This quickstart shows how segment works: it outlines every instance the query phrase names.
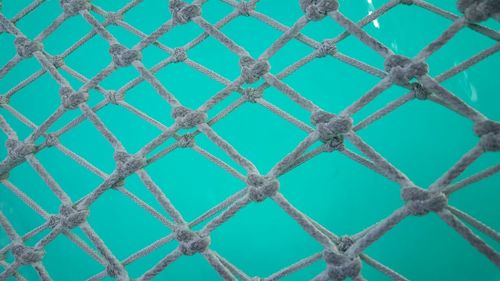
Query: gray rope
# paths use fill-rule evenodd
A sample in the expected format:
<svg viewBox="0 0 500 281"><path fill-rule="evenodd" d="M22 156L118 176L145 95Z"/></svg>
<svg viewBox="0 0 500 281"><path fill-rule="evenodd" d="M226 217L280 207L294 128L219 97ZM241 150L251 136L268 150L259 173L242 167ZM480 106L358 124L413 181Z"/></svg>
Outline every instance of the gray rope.
<svg viewBox="0 0 500 281"><path fill-rule="evenodd" d="M495 264L500 267L499 254L470 230L460 219L498 241L498 232L466 213L448 205L448 196L462 188L500 172L498 164L458 182L452 182L483 154L500 151L500 124L489 119L439 84L500 51L500 33L480 24L489 18L500 20L500 6L493 0L458 0L457 7L464 16L458 16L422 0L391 0L356 23L343 15L337 0L299 0L299 6L305 14L289 27L256 10L257 0L243 1L221 0L234 7L233 11L214 24L207 22L202 15L204 0L195 1L189 4L179 0L169 0L169 7L172 17L149 35L122 20L125 15L143 0L133 0L115 12L104 11L89 0L61 0L62 13L32 40L16 27L17 22L38 8L45 0L37 0L9 20L0 11L0 31L13 37L16 55L0 68L0 80L22 61L34 57L42 67L0 96L0 107L34 131L25 139L19 139L15 129L0 114L0 128L7 137L7 157L0 162L0 182L46 221L21 237L16 232L5 215L0 212L0 224L12 242L0 250L0 257L11 251L15 261L10 264L0 259L0 280L12 277L23 280L17 269L23 265L32 265L42 280L52 280L43 264L44 248L61 234L65 235L105 268L89 280L99 280L107 276L120 280L130 280L125 267L175 239L180 244L177 248L140 276L138 280L151 280L182 255L201 254L224 280L278 280L321 259L326 262L326 269L312 280L365 280L361 273L361 260L394 280L408 279L362 252L409 215L421 216L434 213ZM387 218L355 235L339 237L300 211L287 200L280 191L279 177L322 153L337 151L399 184L404 205ZM436 103L460 114L473 121L478 144L426 190L416 186L408 177L360 138L356 133L414 99ZM210 233L231 218L247 205L264 201L270 198L325 248L322 252L294 263L268 277L250 277L219 254L210 249ZM240 180L245 187L211 208L191 222L186 221L144 168L176 149L192 149ZM255 165L218 134L212 126L246 102L264 107L307 133L307 137L266 174L261 174ZM109 190L116 190L148 212L173 232L121 261L117 259L87 222L91 205ZM381 79L379 83L338 115L323 110L284 82L284 78L316 59L328 56ZM365 26L399 5L413 5L454 21L449 28L412 58L397 55L363 30ZM196 109L188 109L153 75L172 63L182 63L226 86ZM51 148L59 150L83 167L102 178L102 182L90 193L74 203L37 159L38 152ZM88 118L115 150L115 170L109 175L59 142L60 137ZM161 130L160 134L135 153L127 153L120 141L99 117L97 112L110 104L122 107ZM450 41L464 27L498 42L494 46L482 51L463 62L435 77L429 77L426 59ZM61 105L41 124L35 124L9 104L10 98L47 73L58 83ZM251 57L247 51L222 32L221 28L240 16L252 17L282 32L281 36L257 58ZM188 57L188 51L209 37L215 38L240 58L240 76L232 81ZM61 202L58 214L49 214L25 193L8 180L10 171L27 161ZM87 78L65 64L65 59L97 35L107 41L112 62L93 77ZM126 93L145 80L170 104L174 124L165 125L125 101ZM82 17L93 29L61 54L51 55L44 48L43 41L71 17ZM336 45L351 35L380 54L385 61L383 70L338 52ZM275 75L268 60L294 38L314 49L310 53ZM408 89L409 93L398 98L355 125L351 118L388 88L394 85ZM188 23L197 24L204 32L180 48L172 49L157 40L177 26ZM265 99L265 91L272 86L310 113L310 126ZM301 33L310 21L334 20L346 30L336 37L319 42ZM137 175L168 215L167 217L127 189L125 180L133 174ZM121 67L132 67L141 74L120 89L106 89L100 83L112 73ZM247 172L244 174L197 145L196 136L204 134ZM115 24L138 36L141 40L130 49L121 44L106 28ZM152 45L167 53L168 57L149 69L142 62L142 51ZM211 119L207 112L226 99L233 92L241 93L241 97L224 108ZM57 131L48 130L69 111L79 111L78 116ZM88 106L89 92L94 89L106 98L92 108ZM25 246L24 242L47 229L51 230L32 247ZM60 69L84 84L77 90L72 87ZM69 231L78 227L85 233L93 247ZM176 142L154 154L149 154L172 137ZM351 142L364 156L345 148L345 141ZM199 232L192 227L207 222ZM193 132L181 135L183 128ZM318 141L321 145L308 151ZM95 14L104 18L102 23ZM250 83L260 85L249 88Z"/></svg>

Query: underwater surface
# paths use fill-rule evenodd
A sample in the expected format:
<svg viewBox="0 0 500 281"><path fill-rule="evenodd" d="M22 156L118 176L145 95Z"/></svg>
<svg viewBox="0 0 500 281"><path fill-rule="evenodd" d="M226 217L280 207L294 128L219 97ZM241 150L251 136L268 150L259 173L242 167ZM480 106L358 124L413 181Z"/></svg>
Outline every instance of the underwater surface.
<svg viewBox="0 0 500 281"><path fill-rule="evenodd" d="M296 208L337 236L357 234L387 217L403 205L398 184L337 151L321 153L279 177L281 194ZM356 134L418 186L428 188L479 142L471 120L433 101L413 99ZM406 218L365 250L366 254L411 280L494 281L500 279L500 270L434 213ZM324 248L274 201L269 198L260 203L251 203L212 232L210 248L249 276L267 277L300 260L321 252ZM189 223L246 186L245 182L211 161L206 155L216 157L234 169L235 173L246 176L248 172L207 136L200 134L194 138L200 151L191 148L167 149L176 141L170 137L150 154L168 151L144 169ZM210 127L265 175L310 134L259 103L245 102ZM88 222L117 259L122 260L172 233L168 227L120 191L110 189L90 205ZM227 86L220 81L233 81L240 76L239 57L211 35L186 52L190 60L220 75L218 80L183 62L168 64L153 75L184 106L195 109ZM313 60L281 80L298 93L326 111L339 114L377 84L382 79L330 56ZM125 91L124 101L131 107L110 104L97 111L97 115L130 154L138 151L174 123L171 107L149 83L142 82ZM397 54L412 57L443 33L453 21L415 5L398 5L362 28ZM442 86L491 120L500 120L500 52L441 82ZM8 105L16 111L0 108L0 114L23 140L34 131L28 124L40 125L60 106L59 85L47 72L11 96ZM85 280L106 269L65 235L58 235L46 248L42 263L53 280ZM102 183L103 179L66 155L62 150L51 146L36 153L36 158L74 203L79 201ZM464 187L448 197L450 205L471 215L496 230L500 230L500 173ZM85 119L59 137L60 144L109 176L115 168L114 149L89 119ZM171 18L167 1L147 0L124 13L122 24L108 26L107 30L124 46L131 48ZM470 28L462 28L451 40L428 59L430 77L435 77L484 50L495 46L498 42ZM57 70L76 90L85 84L77 78L91 79L112 62L107 41L97 34L63 60L67 68ZM238 16L219 29L256 59L284 33L254 17ZM8 181L32 199L49 214L58 214L61 203L30 163L25 161L9 172ZM0 210L20 236L43 224L45 220L25 203L4 183L0 183ZM180 257L157 275L155 280L223 280L201 254ZM68 19L43 41L44 50L51 55L60 55L92 30L92 26L80 15ZM63 13L59 1L47 0L16 22L16 27L32 40ZM88 105L93 107L107 100L101 89L118 91L141 75L132 65L116 70L89 91ZM304 14L298 1L260 0L255 9L289 28ZM275 75L316 50L294 37L269 59L271 74ZM338 52L383 71L385 58L353 36L348 36L336 45ZM263 99L310 127L311 114L275 86L263 91ZM43 67L35 58L26 58L0 78L0 94L4 94ZM157 40L172 49L186 45L205 31L193 21L173 28ZM174 239L125 267L131 278L138 278L179 245ZM392 85L352 117L354 125L410 91L405 87ZM343 34L345 29L327 16L323 20L309 22L300 33L319 42ZM380 0L343 0L338 9L356 23L388 2ZM125 180L123 187L170 220L169 216L138 176L134 173ZM230 1L208 0L202 7L202 17L213 25L235 10ZM453 183L500 163L499 152L488 152L480 156ZM310 280L326 269L326 262L320 260L281 279L289 281ZM142 51L142 63L150 69L171 55L156 45L150 45ZM5 65L15 56L14 35L0 33L0 67ZM4 0L1 13L11 20L33 1L26 0ZM83 110L76 109L64 113L47 131L56 132L81 115ZM92 4L107 12L116 12L128 4L125 0L92 0ZM207 113L210 120L241 97L241 93L234 91ZM367 280L392 280L363 261L362 274ZM461 15L454 1L427 1L453 14ZM26 264L17 270L28 280L40 280L34 268ZM70 230L92 249L97 249L79 227ZM471 228L495 250L500 251L499 242ZM49 228L24 242L31 247L49 233ZM0 250L11 243L10 238L0 226ZM480 24L497 31L500 24L491 19ZM345 147L364 157L363 153L346 139ZM150 116L152 123L140 118L131 108ZM89 12L101 23L106 19L96 10ZM261 79L242 88L255 88L265 82ZM0 159L7 158L7 149L1 147ZM6 253L6 263L14 262L13 254ZM195 226L194 230L201 230L210 219ZM0 143L7 141L7 135L0 132ZM138 33L127 31L126 25L132 26ZM318 140L309 150L321 146ZM35 144L45 142L41 136Z"/></svg>

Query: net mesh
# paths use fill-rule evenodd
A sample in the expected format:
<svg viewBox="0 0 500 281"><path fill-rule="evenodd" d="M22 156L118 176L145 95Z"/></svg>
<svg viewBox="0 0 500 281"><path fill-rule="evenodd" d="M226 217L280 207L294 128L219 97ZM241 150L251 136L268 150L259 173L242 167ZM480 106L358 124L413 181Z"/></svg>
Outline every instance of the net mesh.
<svg viewBox="0 0 500 281"><path fill-rule="evenodd" d="M388 2L358 22L353 22L341 13L336 0L300 0L300 6L305 14L289 27L254 9L258 0L243 1L221 0L235 8L214 25L203 19L201 11L206 1L198 0L192 3L170 0L169 6L172 17L149 35L122 20L124 14L135 8L142 0L133 0L116 12L108 12L86 0L60 0L64 12L32 40L24 35L16 25L18 21L38 8L45 0L37 0L10 19L0 12L0 31L14 37L17 54L0 69L0 79L24 59L34 57L43 68L0 96L0 127L7 136L7 156L0 164L0 182L41 216L46 222L23 235L19 235L4 214L0 211L0 224L12 242L0 250L0 281L12 277L23 280L19 267L27 265L32 266L43 280L52 280L43 263L44 248L60 235L65 235L102 266L102 271L89 279L98 280L109 276L121 280L130 280L126 267L175 239L179 245L137 279L151 280L182 255L201 254L224 280L278 280L321 259L326 262L326 268L312 280L362 280L361 261L395 280L408 280L403 275L368 256L364 251L392 228L406 218L434 213L495 265L500 267L500 254L474 232L480 231L499 243L500 235L490 227L448 203L447 196L465 186L493 175L500 170L499 163L460 181L454 182L467 167L483 154L498 151L500 147L500 124L487 118L440 84L500 50L499 42L435 77L429 75L426 60L463 29L467 28L498 42L500 33L480 24L489 18L500 19L500 10L497 0L458 1L457 6L462 15L456 15L427 2L418 0L396 0ZM399 185L404 204L389 216L359 233L351 236L338 236L297 209L280 192L279 177L321 153L342 153ZM445 173L426 189L420 187L360 138L357 132L382 118L404 104L416 100L425 100L436 103L471 120L478 143ZM210 247L210 233L246 206L271 199L325 249L288 266L268 277L250 277ZM246 187L218 204L196 219L188 222L151 178L144 168L179 147L193 149L245 183ZM214 131L212 125L228 115L236 108L247 102L260 104L307 133L307 137L266 174L261 174L254 164ZM118 190L147 211L173 232L120 261L109 249L87 221L89 207L109 190ZM326 112L285 83L285 78L314 59L330 56L378 78L379 82L359 99L338 114ZM396 54L361 28L399 5L413 5L415 9L424 9L450 20L451 24L442 34L412 58ZM155 77L155 73L170 64L185 63L226 86L195 110L186 107ZM74 203L37 158L37 152L55 148L101 178L102 182L90 193ZM61 105L41 125L36 125L9 104L9 98L47 72L60 86ZM128 152L95 112L111 104L121 106L163 131L137 152ZM59 142L58 138L85 120L89 120L113 147L116 169L108 175ZM253 17L281 32L281 36L257 58L252 58L247 51L219 30L239 16ZM190 59L186 52L208 38L216 39L240 58L240 77L230 80ZM59 199L61 204L59 214L50 214L9 180L9 171L26 162L31 166ZM90 79L65 65L64 59L97 35L107 41L112 62ZM122 99L128 91L144 81L152 85L157 93L170 104L174 123L166 126ZM49 55L41 43L70 17L81 17L93 27L92 31L60 55ZM270 74L269 59L293 38L313 48L312 52L277 74ZM353 36L385 59L383 70L343 54L336 49L336 43ZM177 26L192 22L203 29L203 33L182 47L173 49L159 42L159 38ZM276 88L311 114L310 124L306 124L265 99L262 94L269 88ZM351 117L392 85L403 87L407 92L355 125ZM333 20L346 31L336 37L319 43L301 32L311 21ZM124 187L125 179L136 174L168 215L168 218ZM113 72L122 67L134 67L141 75L118 90L105 89L100 83ZM242 174L225 162L196 145L195 138L204 134L247 173ZM141 52L152 44L170 56L150 69L141 62ZM125 47L107 30L114 25L120 26L143 39L132 48ZM8 112L34 131L25 139L19 139L17 133L4 117L3 112ZM211 118L207 118L207 112L226 99L234 91L242 95ZM79 111L79 116L58 130L50 131L54 124L69 111ZM96 90L107 98L91 108L87 103L89 90ZM84 84L76 90L59 71L65 71ZM32 248L23 243L45 230L50 230ZM70 231L78 227L89 239L91 246ZM358 154L344 146L346 140L362 152ZM176 142L156 153L158 147L172 139ZM10 263L4 258L10 252L15 259ZM201 230L195 231L193 227L203 223ZM243 87L258 82L258 87Z"/></svg>

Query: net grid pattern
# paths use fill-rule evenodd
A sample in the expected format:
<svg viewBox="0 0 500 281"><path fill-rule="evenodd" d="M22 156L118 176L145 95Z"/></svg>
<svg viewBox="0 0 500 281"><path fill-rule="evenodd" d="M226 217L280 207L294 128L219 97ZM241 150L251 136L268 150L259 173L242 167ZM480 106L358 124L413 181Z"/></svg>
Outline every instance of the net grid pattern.
<svg viewBox="0 0 500 281"><path fill-rule="evenodd" d="M394 280L409 280L404 276L367 255L363 251L408 216L419 216L434 212L496 266L500 268L500 254L472 231L471 226L499 243L500 233L466 213L448 204L447 197L463 187L500 172L500 163L455 183L455 179L472 163L483 154L500 150L500 123L489 119L439 84L498 52L499 42L435 77L429 76L426 59L444 45L461 29L469 28L496 41L500 41L500 33L479 23L489 18L500 20L500 7L495 0L459 0L457 6L462 15L456 15L422 0L391 0L355 24L342 14L336 0L299 0L304 15L289 27L255 10L258 0L238 2L231 0L221 0L235 9L215 24L208 23L200 13L206 0L197 0L191 3L174 0L168 2L172 17L149 36L122 20L123 15L143 0L133 0L116 12L107 12L85 0L60 0L64 11L33 40L27 38L16 26L16 22L36 9L45 1L36 0L10 20L0 12L0 30L15 37L16 56L0 69L0 79L25 58L35 57L43 68L0 96L0 107L34 130L26 139L20 140L11 125L0 114L0 127L8 138L6 144L8 155L0 164L0 182L41 216L46 222L22 236L18 234L4 214L0 210L0 224L12 242L0 250L0 281L11 277L26 280L17 270L22 266L31 265L42 280L52 280L43 263L44 248L59 235L65 235L102 266L104 270L88 280L99 280L108 276L121 280L131 280L125 267L171 241L178 240L179 246L141 275L137 280L151 280L182 255L201 254L224 280L278 280L321 259L326 262L326 268L312 280L365 280L361 272L361 260ZM405 204L386 218L356 234L349 236L338 236L293 206L279 191L279 176L322 153L334 151L343 154L398 184ZM405 175L361 139L356 132L379 120L402 105L416 99L437 103L471 120L479 142L444 174L426 189L418 187ZM210 247L210 233L246 206L264 200L272 200L297 222L305 231L324 247L323 251L294 263L267 277L250 277ZM177 148L191 148L246 183L246 187L210 209L193 221L187 222L143 168ZM210 127L245 102L259 103L309 134L299 145L264 175ZM104 193L112 189L119 191L143 208L173 232L120 261L109 249L87 221L89 207ZM328 55L379 78L379 82L358 100L338 114L326 112L283 82L284 78L311 61ZM425 9L452 21L448 29L412 58L397 55L361 28L398 5L411 5ZM194 110L184 107L153 74L172 63L185 63L223 84L225 88ZM52 146L104 180L89 194L74 203L36 158L37 153ZM120 105L163 131L135 154L129 153L95 113L109 104ZM61 105L38 127L9 104L10 97L40 77L47 72L60 86ZM113 147L116 169L108 175L57 141L58 137L88 119ZM281 36L257 59L221 32L220 28L239 16L254 17L282 32ZM214 38L240 57L241 76L231 81L190 59L186 52L210 36ZM60 214L49 214L9 180L9 172L25 161L35 170L61 202ZM94 36L100 36L109 43L112 62L90 80L64 64L64 59ZM174 124L167 127L122 99L125 93L143 81L148 83L171 105ZM60 55L52 56L45 51L41 42L52 33L67 19L79 15L94 29ZM269 59L292 38L313 47L314 51L275 75L270 73ZM335 47L337 43L352 35L386 59L382 70L340 53ZM263 92L272 86L311 113L311 127L264 99ZM357 124L353 124L351 117L393 84L408 89L407 93L386 105ZM195 22L204 32L183 47L171 49L157 40L176 26ZM331 19L346 30L338 36L319 43L300 32L309 22ZM135 173L168 214L167 218L124 187L125 178ZM117 69L129 65L141 74L118 90L107 90L99 83ZM245 176L220 159L195 144L195 137L200 134L205 135L247 172ZM141 62L141 50L152 44L169 54L168 58L149 69ZM123 46L106 28L117 24L142 38L131 50ZM49 132L50 128L64 113L78 109L83 113L58 131ZM207 112L233 92L239 92L242 96L208 120ZM91 108L86 102L91 88L101 93L107 98ZM75 90L60 73L59 68L85 84ZM31 248L23 243L46 229L51 230ZM90 240L92 246L70 231L79 227ZM157 148L172 137L175 143L147 158ZM365 155L360 155L343 146L347 140ZM15 260L9 264L4 257L10 250ZM241 87L262 80L261 84L253 89ZM191 229L202 222L207 224L198 232ZM90 11L106 18L101 23ZM184 129L193 129L182 135L177 133ZM322 145L308 151L317 141ZM45 138L41 145L33 144L41 138Z"/></svg>

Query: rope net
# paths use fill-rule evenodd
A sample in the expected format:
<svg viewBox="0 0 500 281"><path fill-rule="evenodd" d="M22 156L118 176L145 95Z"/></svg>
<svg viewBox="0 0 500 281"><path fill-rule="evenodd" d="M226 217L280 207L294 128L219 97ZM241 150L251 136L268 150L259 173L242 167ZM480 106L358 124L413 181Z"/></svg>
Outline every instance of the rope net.
<svg viewBox="0 0 500 281"><path fill-rule="evenodd" d="M467 167L482 155L500 150L500 123L490 120L441 85L445 81L499 51L500 43L480 52L436 77L429 76L426 60L460 31L467 28L498 42L500 33L480 24L491 17L500 21L500 6L497 0L459 0L457 6L462 15L457 15L422 0L391 0L358 22L353 22L341 13L337 0L300 0L300 6L304 13L290 28L254 9L259 0L241 1L221 0L235 8L215 25L207 22L201 13L206 0L197 0L192 3L172 0L168 3L172 17L149 36L122 20L123 15L139 4L142 0L133 0L116 12L108 12L86 0L60 0L64 12L34 39L29 39L16 26L16 22L38 8L45 0L36 0L11 19L0 13L0 31L14 37L17 54L0 69L0 80L24 59L34 57L43 68L0 96L0 127L7 136L7 156L0 164L0 182L41 216L46 222L22 236L18 234L4 214L0 211L0 224L12 242L0 250L0 281L8 278L25 279L18 270L23 266L32 266L42 280L52 280L43 263L44 248L60 235L65 235L102 266L102 271L89 279L99 280L108 276L120 280L130 280L126 267L171 241L178 241L177 247L140 276L137 280L150 280L183 255L201 254L224 280L278 280L319 260L326 261L326 268L312 280L363 280L361 261L395 280L408 280L403 275L368 256L364 251L397 224L409 216L422 216L433 212L496 266L500 268L500 254L474 232L481 232L499 243L500 237L498 232L448 203L447 197L465 186L491 176L500 171L499 163L453 184ZM280 192L279 177L322 153L341 153L399 185L404 204L389 216L359 233L349 236L338 236L297 209ZM478 143L444 174L426 189L420 187L360 138L357 132L387 115L402 105L416 99L436 103L472 120ZM324 248L321 252L296 262L267 277L250 277L210 247L210 233L248 205L257 203L271 199ZM247 186L189 223L143 168L177 148L190 148L203 155L235 177L245 182ZM307 133L307 137L266 174L261 174L256 166L213 130L212 125L246 102L260 104ZM117 190L146 210L173 232L120 261L109 249L87 221L89 207L109 190ZM285 83L283 79L309 62L325 56L330 56L378 78L379 82L359 99L339 113L326 112ZM415 9L425 9L451 21L445 32L411 58L396 54L361 28L399 5L413 5ZM155 77L155 73L171 63L186 63L226 86L195 110L186 107ZM103 180L91 193L74 202L37 159L37 152L56 148ZM113 147L116 167L112 174L107 174L57 141L59 137L85 120L89 120ZM36 125L9 104L9 98L47 72L59 84L60 106L42 124ZM111 104L121 106L163 131L140 150L128 152L95 112ZM240 16L253 17L280 31L282 35L257 58L251 57L248 52L220 31L223 26ZM210 37L216 39L240 58L241 74L236 80L230 80L190 59L186 52ZM88 79L65 64L64 59L96 35L108 41L112 62L93 77ZM9 172L26 161L45 182L60 201L59 214L50 214L9 180ZM166 126L126 102L123 98L128 91L144 81L152 85L157 93L170 104L175 123ZM92 31L60 55L51 55L45 51L42 42L66 20L72 17L81 17L93 27ZM311 47L315 50L277 74L270 73L269 59L293 38ZM346 55L336 50L336 43L353 36L385 59L383 71ZM203 29L203 33L182 47L173 49L159 42L159 38L173 29L191 21ZM310 113L310 124L304 123L265 99L263 93L273 86ZM351 117L392 85L403 87L407 92L355 125ZM337 37L319 43L300 31L311 21L332 20L346 30ZM124 187L125 178L136 174L169 216L166 217ZM141 75L118 90L107 89L99 83L116 70L125 67L134 67ZM198 135L205 135L247 172L243 175L225 162L196 145L195 140ZM143 38L132 49L122 45L107 29L116 24ZM153 44L170 56L150 69L141 62L141 52ZM4 117L4 112L9 112L33 131L26 139L19 139L17 133ZM210 120L206 113L224 100L233 91L242 95ZM51 131L51 127L69 111L78 111L80 115L60 129ZM91 108L87 103L89 90L96 90L107 98ZM79 88L73 88L59 70L65 71L84 84ZM50 230L33 247L27 246L25 242L45 230ZM78 227L89 239L91 246L71 231ZM166 140L175 140L174 144L153 154ZM358 149L362 155L343 146L348 141ZM8 263L5 257L10 252L15 259ZM192 228L202 223L206 224L198 232ZM260 86L251 88L243 86L258 82Z"/></svg>

